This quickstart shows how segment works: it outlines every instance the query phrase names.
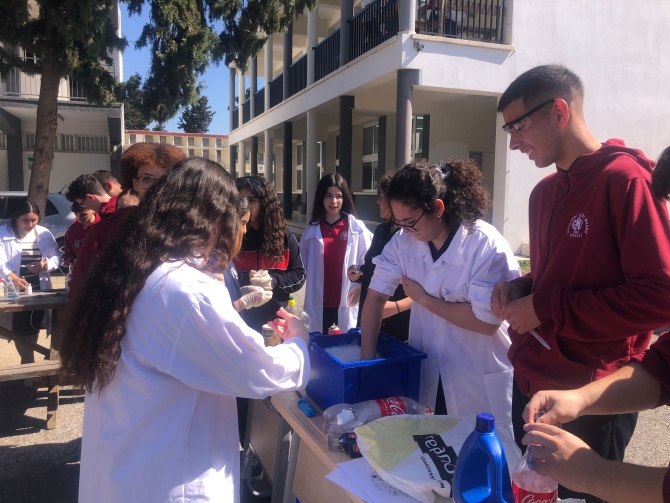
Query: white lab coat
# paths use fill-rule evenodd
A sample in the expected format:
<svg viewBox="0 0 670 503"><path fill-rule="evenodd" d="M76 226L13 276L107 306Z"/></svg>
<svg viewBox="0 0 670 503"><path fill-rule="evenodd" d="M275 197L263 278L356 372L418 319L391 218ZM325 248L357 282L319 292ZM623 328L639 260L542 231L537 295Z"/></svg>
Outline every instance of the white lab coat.
<svg viewBox="0 0 670 503"><path fill-rule="evenodd" d="M19 274L21 264L22 246L20 239L14 233L10 221L5 225L0 226L0 271L5 279L12 272ZM47 261L47 270L39 272L40 290L48 290L52 288L50 276L49 272L57 269L61 261L61 256L58 246L54 237L50 231L44 227L37 225L35 228L38 238L37 243L43 258Z"/></svg>
<svg viewBox="0 0 670 503"><path fill-rule="evenodd" d="M249 328L234 309L224 285L184 261L162 264L150 276L134 303L126 324L126 334L121 343L122 351L113 379L101 393L86 393L81 460L79 503L167 502L171 503L212 502L230 503L239 501L240 455L235 397L262 398L279 392L305 388L310 370L306 344L299 337L276 347L265 347L262 336Z"/></svg>
<svg viewBox="0 0 670 503"><path fill-rule="evenodd" d="M412 346L427 353L428 357L422 364L420 403L433 407L436 402L438 380L441 375L448 414L461 416L487 412L494 414L497 423L511 424L511 408L513 371L506 355L511 342L505 330L500 329L492 336L485 335L459 328L415 303L412 307L410 319L409 341ZM469 302L476 317L485 323L500 324L490 309L491 291L496 282L512 280L520 275L518 264L507 242L493 226L478 220L470 230L461 225L448 249L434 263L428 244L413 238L409 232L396 233L380 255L372 260L377 265L369 288L390 296L395 290L403 274L422 285L429 295L451 302Z"/></svg>
<svg viewBox="0 0 670 503"><path fill-rule="evenodd" d="M304 310L310 317L312 322L311 331L321 331L323 322L324 264L324 247L320 224L315 225L307 225L300 239L300 250L306 272L306 286ZM349 233L347 240L347 246L342 273L342 286L340 306L338 310L338 325L343 332L356 327L359 306L347 307L347 297L351 284L347 276L347 269L352 265L363 265L365 255L371 243L373 234L366 228L364 223L348 213Z"/></svg>

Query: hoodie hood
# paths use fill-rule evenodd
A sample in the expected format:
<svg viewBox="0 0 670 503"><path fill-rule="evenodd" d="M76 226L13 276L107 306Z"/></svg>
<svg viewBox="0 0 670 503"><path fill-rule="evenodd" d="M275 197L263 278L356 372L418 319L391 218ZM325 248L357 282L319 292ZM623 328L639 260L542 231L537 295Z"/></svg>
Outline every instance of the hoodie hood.
<svg viewBox="0 0 670 503"><path fill-rule="evenodd" d="M574 164L569 171L571 175L588 171L592 168L597 167L601 168L608 165L620 156L627 156L631 158L643 169L651 174L656 164L655 161L651 160L644 155L641 150L626 147L624 141L620 139L609 139L603 143L601 148L595 152L581 156Z"/></svg>

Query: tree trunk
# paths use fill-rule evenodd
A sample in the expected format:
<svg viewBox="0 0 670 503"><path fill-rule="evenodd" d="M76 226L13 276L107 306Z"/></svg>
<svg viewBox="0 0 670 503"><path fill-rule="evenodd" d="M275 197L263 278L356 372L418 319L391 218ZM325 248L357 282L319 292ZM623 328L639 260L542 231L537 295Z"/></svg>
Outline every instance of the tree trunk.
<svg viewBox="0 0 670 503"><path fill-rule="evenodd" d="M57 129L57 100L60 82L60 77L56 74L50 59L52 53L47 50L43 57L43 62L40 92L37 111L34 156L28 191L28 200L39 206L41 213L40 221L44 220L51 168L54 156L54 140ZM45 37L46 45L48 48L51 37L51 27L50 16L47 11L45 18L46 24Z"/></svg>

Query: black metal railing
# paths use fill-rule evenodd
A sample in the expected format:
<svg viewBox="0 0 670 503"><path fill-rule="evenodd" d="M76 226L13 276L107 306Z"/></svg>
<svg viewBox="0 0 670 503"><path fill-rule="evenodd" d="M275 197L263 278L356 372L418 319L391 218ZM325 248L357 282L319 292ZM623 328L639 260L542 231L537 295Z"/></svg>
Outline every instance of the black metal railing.
<svg viewBox="0 0 670 503"><path fill-rule="evenodd" d="M417 33L498 43L503 43L503 35L505 0L419 0L419 4L417 16Z"/></svg>
<svg viewBox="0 0 670 503"><path fill-rule="evenodd" d="M289 96L292 96L307 87L307 56L306 54L290 66L288 70L289 74Z"/></svg>
<svg viewBox="0 0 670 503"><path fill-rule="evenodd" d="M264 112L264 108L265 102L264 104L265 87L256 93L255 98L255 105L254 116L257 117Z"/></svg>
<svg viewBox="0 0 670 503"><path fill-rule="evenodd" d="M340 65L340 28L332 33L312 49L315 51L315 82L338 69Z"/></svg>
<svg viewBox="0 0 670 503"><path fill-rule="evenodd" d="M233 130L238 128L239 126L239 107L236 107L233 111L232 122L233 120L232 128Z"/></svg>
<svg viewBox="0 0 670 503"><path fill-rule="evenodd" d="M243 104L243 123L247 123L250 119L250 99L247 99Z"/></svg>
<svg viewBox="0 0 670 503"><path fill-rule="evenodd" d="M350 59L353 60L398 34L399 29L398 10L398 0L376 0L362 10L350 20Z"/></svg>
<svg viewBox="0 0 670 503"><path fill-rule="evenodd" d="M270 107L274 107L283 101L283 74L281 74L274 79L274 80L270 82Z"/></svg>

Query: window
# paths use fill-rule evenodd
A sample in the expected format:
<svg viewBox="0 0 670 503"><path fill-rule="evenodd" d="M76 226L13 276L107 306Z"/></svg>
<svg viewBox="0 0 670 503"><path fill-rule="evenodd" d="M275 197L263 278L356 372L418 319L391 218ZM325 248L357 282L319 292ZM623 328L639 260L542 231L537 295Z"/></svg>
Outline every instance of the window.
<svg viewBox="0 0 670 503"><path fill-rule="evenodd" d="M153 135L145 135L145 142L149 143L153 143Z"/></svg>
<svg viewBox="0 0 670 503"><path fill-rule="evenodd" d="M249 162L250 157L250 153L249 151L245 151L245 164Z"/></svg>
<svg viewBox="0 0 670 503"><path fill-rule="evenodd" d="M221 138L217 138L216 141L216 147L218 148L222 148L223 144L222 146L222 140Z"/></svg>
<svg viewBox="0 0 670 503"><path fill-rule="evenodd" d="M411 148L414 159L419 160L422 158L423 130L423 115L418 115L412 117L412 127Z"/></svg>
<svg viewBox="0 0 670 503"><path fill-rule="evenodd" d="M107 141L107 137L90 135L75 135L77 147L77 152L108 152Z"/></svg>
<svg viewBox="0 0 670 503"><path fill-rule="evenodd" d="M135 144L136 142L136 135L134 134L130 134L130 142L131 144Z"/></svg>
<svg viewBox="0 0 670 503"><path fill-rule="evenodd" d="M192 137L188 137L187 142L188 142L188 146L194 146L194 138Z"/></svg>
<svg viewBox="0 0 670 503"><path fill-rule="evenodd" d="M195 152L194 149L188 149L188 157L193 157L195 156Z"/></svg>
<svg viewBox="0 0 670 503"><path fill-rule="evenodd" d="M74 152L75 148L74 135L70 134L61 134L61 150L65 152ZM131 137L133 136L135 135L131 135Z"/></svg>
<svg viewBox="0 0 670 503"><path fill-rule="evenodd" d="M173 141L175 146L182 146L182 138L180 137L174 137Z"/></svg>
<svg viewBox="0 0 670 503"><path fill-rule="evenodd" d="M204 147L208 147L210 146L209 142L209 138L203 138L202 141L202 146Z"/></svg>
<svg viewBox="0 0 670 503"><path fill-rule="evenodd" d="M379 125L372 126L363 128L363 155L378 155L379 129Z"/></svg>
<svg viewBox="0 0 670 503"><path fill-rule="evenodd" d="M35 133L26 133L25 136L25 149L29 150L35 148Z"/></svg>
<svg viewBox="0 0 670 503"><path fill-rule="evenodd" d="M160 135L159 140L161 144L165 144L166 142L166 136L161 136Z"/></svg>
<svg viewBox="0 0 670 503"><path fill-rule="evenodd" d="M7 138L5 133L0 132L0 149L6 149L7 147Z"/></svg>
<svg viewBox="0 0 670 503"><path fill-rule="evenodd" d="M222 161L222 152L221 150L217 150L216 153L216 159L218 163L221 163Z"/></svg>
<svg viewBox="0 0 670 503"><path fill-rule="evenodd" d="M296 163L297 165L301 165L303 164L302 159L302 144L300 144L297 146L296 153Z"/></svg>
<svg viewBox="0 0 670 503"><path fill-rule="evenodd" d="M379 132L379 125L377 124L363 128L363 145L362 168L362 190L376 190L376 186L380 175L378 171L378 154Z"/></svg>
<svg viewBox="0 0 670 503"><path fill-rule="evenodd" d="M375 190L378 179L378 160L363 162L362 177L362 186L363 190Z"/></svg>
<svg viewBox="0 0 670 503"><path fill-rule="evenodd" d="M208 159L210 158L210 151L207 149L203 149L203 158Z"/></svg>
<svg viewBox="0 0 670 503"><path fill-rule="evenodd" d="M317 142L317 166L319 175L318 179L320 180L323 176L323 162L322 164L323 152L324 144L321 142Z"/></svg>

